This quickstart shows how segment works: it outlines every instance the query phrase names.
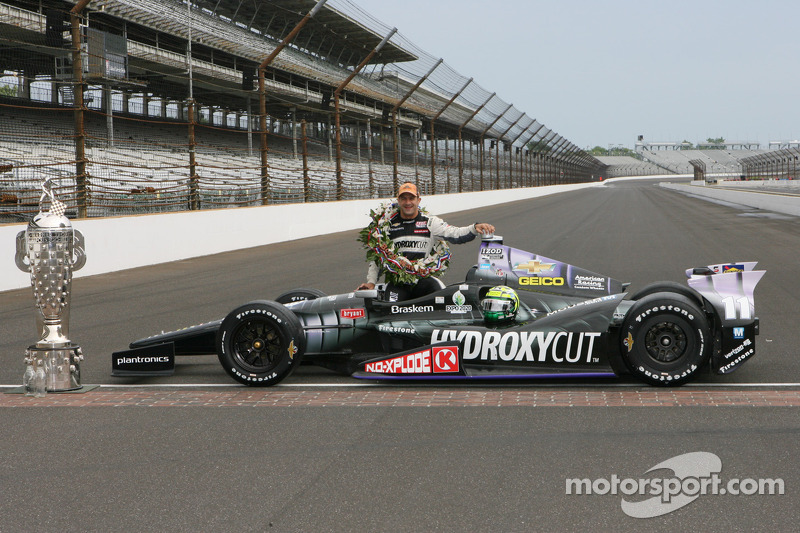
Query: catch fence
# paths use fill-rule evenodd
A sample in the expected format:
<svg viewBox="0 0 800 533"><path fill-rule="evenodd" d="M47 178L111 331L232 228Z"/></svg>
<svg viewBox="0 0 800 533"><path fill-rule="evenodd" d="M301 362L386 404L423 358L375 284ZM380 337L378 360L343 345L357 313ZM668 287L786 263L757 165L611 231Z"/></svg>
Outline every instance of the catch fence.
<svg viewBox="0 0 800 533"><path fill-rule="evenodd" d="M215 2L135 1L88 2L82 1L59 10L30 11L24 2L0 3L0 58L5 69L0 77L0 222L27 220L37 209L41 180L52 177L54 189L75 217L89 217L391 196L401 181L416 182L424 195L597 180L604 166L562 137L419 48L347 0L330 1L323 23L311 22L269 65L257 64L301 19L281 1L263 1L251 14L241 2L238 18L251 18L248 28ZM346 61L338 43L336 59L324 54L326 40L343 43L361 36L375 38L391 35L384 50L358 72L365 45L353 46Z"/></svg>

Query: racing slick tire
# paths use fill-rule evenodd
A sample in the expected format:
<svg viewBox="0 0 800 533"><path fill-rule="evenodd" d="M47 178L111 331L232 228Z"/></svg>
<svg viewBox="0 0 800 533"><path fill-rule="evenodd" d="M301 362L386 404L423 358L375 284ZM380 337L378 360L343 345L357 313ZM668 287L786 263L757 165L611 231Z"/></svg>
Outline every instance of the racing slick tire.
<svg viewBox="0 0 800 533"><path fill-rule="evenodd" d="M326 296L326 294L318 289L308 288L297 288L279 295L275 300L277 303L284 304L300 301L311 300Z"/></svg>
<svg viewBox="0 0 800 533"><path fill-rule="evenodd" d="M227 315L221 324L216 337L216 347L219 360L225 370L234 380L249 386L268 386L276 384L288 376L301 361L305 347L305 338L299 319L289 310L279 303L264 300L251 302L235 309Z"/></svg>
<svg viewBox="0 0 800 533"><path fill-rule="evenodd" d="M672 281L662 281L653 283L644 287L633 295L630 300L640 300L648 295L660 292L666 292L679 294L688 298L700 306L704 305L702 297L697 291L692 288L680 283Z"/></svg>
<svg viewBox="0 0 800 533"><path fill-rule="evenodd" d="M646 383L663 386L675 386L688 382L709 360L713 344L707 317L691 299L679 294L660 292L645 296L634 304L626 315L620 335L620 348L623 359L632 373Z"/></svg>

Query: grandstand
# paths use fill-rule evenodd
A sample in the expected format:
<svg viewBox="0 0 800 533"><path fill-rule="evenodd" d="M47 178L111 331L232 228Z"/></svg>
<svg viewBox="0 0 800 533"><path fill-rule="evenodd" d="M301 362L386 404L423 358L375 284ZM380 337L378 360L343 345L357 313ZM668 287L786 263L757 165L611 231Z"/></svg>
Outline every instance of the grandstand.
<svg viewBox="0 0 800 533"><path fill-rule="evenodd" d="M635 149L636 153L645 161L657 166L667 173L682 174L691 174L695 171L691 161L700 161L705 165L707 174L722 176L740 176L742 168L742 160L765 151L759 149L758 143L748 142L731 142L718 145L698 143L696 150L690 143L665 142L651 143L637 142Z"/></svg>
<svg viewBox="0 0 800 533"><path fill-rule="evenodd" d="M586 181L602 175L603 164L549 128L418 47L349 0L330 0L319 8L315 0L194 0L190 3L174 0L5 0L0 3L0 212L3 221L29 218L38 197L38 183L45 175L57 178L57 186L76 216L85 216L383 196L390 194L400 180L415 180L427 194Z"/></svg>

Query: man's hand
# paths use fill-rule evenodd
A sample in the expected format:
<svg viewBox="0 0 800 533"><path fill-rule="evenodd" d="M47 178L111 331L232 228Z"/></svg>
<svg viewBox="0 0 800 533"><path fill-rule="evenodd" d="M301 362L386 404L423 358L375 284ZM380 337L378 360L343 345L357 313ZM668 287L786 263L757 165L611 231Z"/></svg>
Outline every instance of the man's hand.
<svg viewBox="0 0 800 533"><path fill-rule="evenodd" d="M372 290L376 287L374 283L363 283L355 290Z"/></svg>
<svg viewBox="0 0 800 533"><path fill-rule="evenodd" d="M486 223L475 223L475 230L483 235L487 235L495 233L495 228L493 225Z"/></svg>

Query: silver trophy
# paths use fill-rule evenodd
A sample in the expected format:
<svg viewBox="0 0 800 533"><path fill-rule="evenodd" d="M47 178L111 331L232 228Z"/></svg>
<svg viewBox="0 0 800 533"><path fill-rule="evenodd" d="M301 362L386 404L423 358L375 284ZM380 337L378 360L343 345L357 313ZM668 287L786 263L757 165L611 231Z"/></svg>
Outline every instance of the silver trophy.
<svg viewBox="0 0 800 533"><path fill-rule="evenodd" d="M30 272L36 308L36 323L41 339L26 350L26 361L45 368L48 391L56 392L80 389L80 362L83 358L82 350L68 338L72 273L84 266L86 260L83 235L73 228L69 220L65 215L66 207L64 203L55 198L49 178L42 185L42 193L39 203L39 212L29 224L26 230L17 234L15 262L20 270ZM49 201L49 211L44 211L44 205Z"/></svg>

